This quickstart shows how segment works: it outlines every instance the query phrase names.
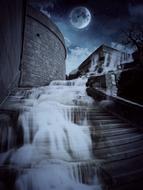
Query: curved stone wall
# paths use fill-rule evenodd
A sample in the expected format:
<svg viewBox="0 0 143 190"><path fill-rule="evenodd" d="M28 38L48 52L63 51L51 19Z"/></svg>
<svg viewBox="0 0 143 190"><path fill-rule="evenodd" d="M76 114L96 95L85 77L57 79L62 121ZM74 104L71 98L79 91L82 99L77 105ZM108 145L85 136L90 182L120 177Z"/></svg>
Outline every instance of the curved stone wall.
<svg viewBox="0 0 143 190"><path fill-rule="evenodd" d="M24 43L23 48L23 52L20 70L21 70L20 85L22 87L35 87L40 86L47 85L53 80L62 79L60 80L65 79L65 66L66 50L64 42L64 39L61 33L55 24L51 22L51 20L40 12L37 11L30 7L28 7L26 16L25 25Z"/></svg>

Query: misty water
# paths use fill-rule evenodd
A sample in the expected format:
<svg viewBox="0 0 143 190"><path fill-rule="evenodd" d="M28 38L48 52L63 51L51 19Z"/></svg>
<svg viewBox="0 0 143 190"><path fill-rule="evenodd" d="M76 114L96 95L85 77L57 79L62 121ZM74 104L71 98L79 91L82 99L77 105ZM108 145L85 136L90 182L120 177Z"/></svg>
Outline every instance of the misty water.
<svg viewBox="0 0 143 190"><path fill-rule="evenodd" d="M92 153L92 144L89 125L87 119L87 108L90 108L93 104L93 100L86 95L85 87L86 79L79 79L72 81L53 81L49 86L30 89L32 90L19 90L12 98L14 103L10 105L13 110L20 110L17 120L18 131L22 134L23 142L18 146L16 145L15 136L15 129L9 127L9 128L4 127L0 129L2 135L1 146L2 148L7 140L7 150L0 153L0 166L3 171L3 177L0 178L0 190L6 190L7 181L10 177L11 189L14 190L53 190L51 189L60 190L87 190L89 189L100 190L101 188L97 175L97 168L91 163L96 160Z"/></svg>

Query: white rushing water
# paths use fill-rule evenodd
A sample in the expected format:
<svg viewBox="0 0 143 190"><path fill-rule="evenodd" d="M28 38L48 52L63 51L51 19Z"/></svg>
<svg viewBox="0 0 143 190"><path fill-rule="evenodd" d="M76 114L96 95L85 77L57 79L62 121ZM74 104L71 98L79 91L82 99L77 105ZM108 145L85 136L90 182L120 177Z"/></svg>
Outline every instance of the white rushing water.
<svg viewBox="0 0 143 190"><path fill-rule="evenodd" d="M25 107L18 118L19 125L23 128L24 144L19 148L15 149L11 149L5 153L1 153L0 158L0 165L4 164L6 161L11 166L19 168L20 170L15 182L15 189L18 190L76 190L101 189L96 176L96 172L88 163L93 159L92 152L92 145L89 128L86 125L86 112L81 110L80 106L88 106L93 103L92 99L86 95L85 88L85 78L72 81L53 81L49 86L31 89L27 92L19 92L15 95L23 100L21 106ZM91 184L89 185L83 184L83 180L86 183ZM78 115L83 119L79 121Z"/></svg>

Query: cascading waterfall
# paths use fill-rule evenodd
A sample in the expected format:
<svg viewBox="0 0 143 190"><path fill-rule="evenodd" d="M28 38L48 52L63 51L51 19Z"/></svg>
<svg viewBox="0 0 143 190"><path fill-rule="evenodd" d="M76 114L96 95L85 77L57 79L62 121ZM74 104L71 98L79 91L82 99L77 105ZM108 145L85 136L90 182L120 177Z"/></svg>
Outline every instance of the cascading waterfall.
<svg viewBox="0 0 143 190"><path fill-rule="evenodd" d="M93 158L92 153L92 145L89 128L88 128L86 120L86 106L92 103L92 99L86 95L85 88L85 79L79 79L72 81L53 81L50 86L46 87L34 88L26 92L20 91L15 95L20 102L15 105L11 105L13 108L20 109L20 114L18 118L18 124L23 130L23 146L12 148L10 146L8 151L0 153L0 167L8 166L8 172L10 172L10 168L14 168L16 171L11 184L14 186L10 189L19 190L50 190L55 189L60 190L101 189L101 188L96 175L96 168L90 163ZM5 180L2 180L0 175L0 189L6 189L5 184ZM12 132L9 132L11 136L7 138L12 138Z"/></svg>

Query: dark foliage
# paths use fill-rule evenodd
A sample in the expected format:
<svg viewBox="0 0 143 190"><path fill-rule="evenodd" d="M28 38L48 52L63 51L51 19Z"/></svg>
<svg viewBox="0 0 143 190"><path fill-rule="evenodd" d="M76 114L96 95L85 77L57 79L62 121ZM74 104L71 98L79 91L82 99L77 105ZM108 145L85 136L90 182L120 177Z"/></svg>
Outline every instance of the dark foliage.
<svg viewBox="0 0 143 190"><path fill-rule="evenodd" d="M138 103L143 104L143 92L142 88L143 80L143 68L139 68L141 67L131 70L123 71L121 74L117 85L118 89L117 95L124 98Z"/></svg>

